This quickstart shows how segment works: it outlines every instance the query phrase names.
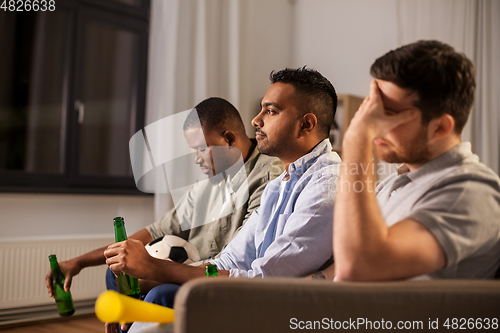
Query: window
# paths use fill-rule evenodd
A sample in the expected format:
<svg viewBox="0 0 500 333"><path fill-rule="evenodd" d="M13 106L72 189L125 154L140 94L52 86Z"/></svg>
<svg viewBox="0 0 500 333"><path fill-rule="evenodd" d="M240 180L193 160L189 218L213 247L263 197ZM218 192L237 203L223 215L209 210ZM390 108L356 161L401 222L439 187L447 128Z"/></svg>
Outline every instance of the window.
<svg viewBox="0 0 500 333"><path fill-rule="evenodd" d="M129 155L128 141L133 134L144 126L148 38L149 0L57 0L55 11L23 12L0 12L0 101L0 189L5 191L115 193L140 193L135 187Z"/></svg>

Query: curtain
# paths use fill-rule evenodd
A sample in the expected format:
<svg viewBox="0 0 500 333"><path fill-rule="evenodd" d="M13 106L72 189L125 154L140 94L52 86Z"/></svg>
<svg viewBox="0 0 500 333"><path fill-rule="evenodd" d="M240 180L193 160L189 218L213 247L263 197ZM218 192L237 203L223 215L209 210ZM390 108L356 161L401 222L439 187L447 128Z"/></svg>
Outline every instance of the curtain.
<svg viewBox="0 0 500 333"><path fill-rule="evenodd" d="M474 152L480 157L481 161L491 168L498 174L500 170L500 131L500 101L499 97L500 77L500 26L500 0L397 0L398 41L400 46L422 39L436 39L451 45L458 51L463 53L474 62L476 69L476 75L477 84L475 101L471 115L462 135L463 141L470 141Z"/></svg>
<svg viewBox="0 0 500 333"><path fill-rule="evenodd" d="M290 62L292 23L292 2L288 0L152 0L151 5L146 124L151 124L163 118L192 108L207 97L217 96L227 99L239 110L248 132L253 133L249 122L257 112L260 101L269 85L268 76L271 70L286 67ZM155 219L159 218L174 205L169 194L163 194L158 191L155 195ZM173 144L180 139L166 133L162 133L162 139L165 144Z"/></svg>
<svg viewBox="0 0 500 333"><path fill-rule="evenodd" d="M494 0L479 0L477 6L477 32L476 36L477 40L474 60L477 70L477 85L476 100L471 119L471 138L474 150L480 157L482 161L500 175L500 172L500 97L500 1Z"/></svg>
<svg viewBox="0 0 500 333"><path fill-rule="evenodd" d="M240 10L238 1L210 0L210 7L205 0L157 0L151 2L150 41L146 124L151 124L163 118L192 108L199 102L210 96L221 96L237 104L238 71L236 39L239 27L236 21L229 18ZM155 196L155 219L160 218L173 204L170 194L158 190ZM165 145L171 145L180 139L174 134L162 133ZM219 37L214 40L213 35Z"/></svg>

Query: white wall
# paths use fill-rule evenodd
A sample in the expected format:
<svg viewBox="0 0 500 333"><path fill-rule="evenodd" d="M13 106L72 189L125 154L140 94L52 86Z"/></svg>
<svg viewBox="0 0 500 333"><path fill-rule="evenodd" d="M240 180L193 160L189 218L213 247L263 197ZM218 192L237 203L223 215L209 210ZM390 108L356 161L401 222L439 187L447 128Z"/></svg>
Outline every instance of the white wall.
<svg viewBox="0 0 500 333"><path fill-rule="evenodd" d="M108 235L112 238L114 232L112 219L117 216L124 216L126 224L127 234L131 234L153 221L153 198L148 196L88 195L50 194L27 194L1 193L0 198L0 209L1 213L0 220L0 241L19 239L19 240L36 239L59 239L92 236L103 236Z"/></svg>
<svg viewBox="0 0 500 333"><path fill-rule="evenodd" d="M292 66L293 22L295 13L293 3L289 0L252 0L246 2L246 13L242 16L245 20L241 52L241 68L240 88L241 93L237 107L240 111L249 136L253 138L255 132L250 122L260 110L260 103L270 86L269 75L272 70L277 70Z"/></svg>
<svg viewBox="0 0 500 333"><path fill-rule="evenodd" d="M313 67L329 78L339 94L350 94L364 96L368 93L369 83L371 79L369 72L370 66L376 58L397 47L397 37L396 4L394 0L297 0L295 6L295 15L293 55L293 63L295 67L306 65Z"/></svg>
<svg viewBox="0 0 500 333"><path fill-rule="evenodd" d="M350 94L362 97L367 96L371 79L369 72L370 67L374 60L392 49L398 47L398 39L396 7L396 0L296 0L295 7L295 18L293 34L293 66L297 67L306 65L316 69L330 80L339 94ZM394 167L386 163L377 160L378 172L378 179L382 180L394 171Z"/></svg>

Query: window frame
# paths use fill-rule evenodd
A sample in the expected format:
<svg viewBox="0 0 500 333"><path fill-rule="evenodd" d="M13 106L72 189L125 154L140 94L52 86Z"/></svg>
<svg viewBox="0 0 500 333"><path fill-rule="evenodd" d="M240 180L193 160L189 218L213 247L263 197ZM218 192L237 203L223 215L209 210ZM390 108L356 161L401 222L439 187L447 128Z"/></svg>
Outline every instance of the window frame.
<svg viewBox="0 0 500 333"><path fill-rule="evenodd" d="M74 103L78 98L81 88L77 80L83 69L82 53L84 45L84 31L86 22L99 22L137 33L139 37L138 63L139 67L136 73L134 102L135 106L128 129L132 135L144 127L145 119L149 26L149 18L150 0L141 0L141 6L131 6L111 0L58 0L56 4L56 10L65 10L67 15L65 23L68 28L64 34L63 47L64 51L63 78L63 97L62 104L66 111L62 116L61 127L61 133L64 139L61 143L64 154L61 158L64 162L63 172L58 174L29 172L14 170L0 170L0 192L45 193L122 194L149 195L138 190L133 177L103 176L85 176L78 173L79 138L80 134L77 113L74 109Z"/></svg>

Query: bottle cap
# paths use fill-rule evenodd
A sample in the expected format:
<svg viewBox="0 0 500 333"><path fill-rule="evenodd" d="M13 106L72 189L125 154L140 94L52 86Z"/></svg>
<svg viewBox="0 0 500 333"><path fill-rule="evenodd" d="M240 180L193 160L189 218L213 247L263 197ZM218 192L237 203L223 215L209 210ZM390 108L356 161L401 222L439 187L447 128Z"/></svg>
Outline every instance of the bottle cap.
<svg viewBox="0 0 500 333"><path fill-rule="evenodd" d="M124 224L124 220L123 217L116 217L113 219L114 225L119 224Z"/></svg>
<svg viewBox="0 0 500 333"><path fill-rule="evenodd" d="M207 276L217 276L218 274L217 266L215 265L210 264L206 266L206 272Z"/></svg>

